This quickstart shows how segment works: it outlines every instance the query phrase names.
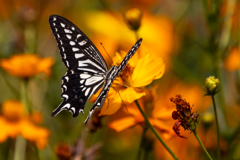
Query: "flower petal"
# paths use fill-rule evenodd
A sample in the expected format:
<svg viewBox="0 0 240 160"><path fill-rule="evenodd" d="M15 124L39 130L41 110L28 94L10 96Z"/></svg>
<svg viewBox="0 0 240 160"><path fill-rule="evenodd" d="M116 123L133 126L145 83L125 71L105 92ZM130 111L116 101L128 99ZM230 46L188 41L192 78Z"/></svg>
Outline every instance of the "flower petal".
<svg viewBox="0 0 240 160"><path fill-rule="evenodd" d="M47 145L49 133L49 130L45 128L41 127L39 127L33 124L29 121L27 120L23 120L21 123L21 130L20 130L22 137L28 140L33 141L34 141L39 149L42 149Z"/></svg>
<svg viewBox="0 0 240 160"><path fill-rule="evenodd" d="M146 95L146 94L143 90L136 88L132 87L128 87L127 89L122 90L119 92L124 102L124 104L129 104L138 99L141 98L141 97Z"/></svg>
<svg viewBox="0 0 240 160"><path fill-rule="evenodd" d="M49 75L50 73L50 68L53 64L54 63L52 58L41 58L36 54L31 54L26 53L22 54L17 54L12 56L8 59L2 59L0 62L0 66L10 74L14 76L17 76L23 78L28 78L32 76L36 75L43 72Z"/></svg>
<svg viewBox="0 0 240 160"><path fill-rule="evenodd" d="M134 70L132 77L132 86L135 87L140 87L145 86L149 84L155 79L156 79L160 78L163 74L165 70L165 65L162 59L160 58L155 58L149 54L147 54L147 55L140 59L137 64Z"/></svg>
<svg viewBox="0 0 240 160"><path fill-rule="evenodd" d="M228 57L226 58L225 62L225 66L229 71L233 71L237 70L240 66L240 47L238 48L236 47L232 49Z"/></svg>
<svg viewBox="0 0 240 160"><path fill-rule="evenodd" d="M44 72L45 73L47 77L49 77L51 73L51 68L50 67L54 64L54 60L51 58L42 58L38 64L37 67L38 73L40 73Z"/></svg>
<svg viewBox="0 0 240 160"><path fill-rule="evenodd" d="M115 91L116 92L109 95L108 96L106 100L104 105L103 106L99 115L99 116L104 115L111 115L118 111L121 108L122 104L122 100L118 93Z"/></svg>
<svg viewBox="0 0 240 160"><path fill-rule="evenodd" d="M142 115L138 109L135 103L131 103L130 105L126 106L126 110L123 110L127 112L125 113L128 113L134 116L135 117L142 117ZM142 108L143 110L145 109L143 108ZM140 106L142 106L141 104Z"/></svg>
<svg viewBox="0 0 240 160"><path fill-rule="evenodd" d="M109 128L116 130L118 132L119 132L135 125L136 125L136 122L134 117L127 117L125 118L124 118L114 121L110 123L109 122L109 126L108 124Z"/></svg>
<svg viewBox="0 0 240 160"><path fill-rule="evenodd" d="M149 122L159 130L163 132L170 132L171 128L167 125L164 125L166 124L162 121L156 120L158 119L149 118Z"/></svg>
<svg viewBox="0 0 240 160"><path fill-rule="evenodd" d="M188 139L184 136L180 135L180 125L183 123L180 121L176 121L174 124L173 129L178 136L182 138L185 138Z"/></svg>
<svg viewBox="0 0 240 160"><path fill-rule="evenodd" d="M1 128L0 137L0 143L1 143L7 140L8 136L8 135L6 127L8 127L5 122L4 118L0 117L0 124Z"/></svg>
<svg viewBox="0 0 240 160"><path fill-rule="evenodd" d="M158 104L156 103L152 112L152 115L154 118L165 119L165 120L173 118L172 117L172 115L173 109L168 108L164 106L158 106Z"/></svg>

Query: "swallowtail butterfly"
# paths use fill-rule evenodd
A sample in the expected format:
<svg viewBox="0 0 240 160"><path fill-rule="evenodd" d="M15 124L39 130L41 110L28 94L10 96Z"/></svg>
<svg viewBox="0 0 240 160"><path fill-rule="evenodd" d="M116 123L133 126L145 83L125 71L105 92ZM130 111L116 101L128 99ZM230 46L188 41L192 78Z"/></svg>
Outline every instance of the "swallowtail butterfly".
<svg viewBox="0 0 240 160"><path fill-rule="evenodd" d="M77 117L80 112L83 113L86 101L94 94L103 86L103 87L98 97L93 106L90 110L87 118L84 123L86 124L89 119L96 108L101 108L105 101L106 97L114 79L119 75L126 65L129 60L134 54L139 47L143 39L139 39L136 43L130 50L122 61L119 66L112 66L108 71L107 65L104 59L98 50L95 46L85 34L76 26L68 20L60 16L56 15L51 15L49 18L49 23L58 45L63 62L68 69L66 73L62 78L62 86L61 84L62 91L61 98L65 100L52 112L52 116L56 116L60 112L63 110L69 110L73 115L73 117Z"/></svg>

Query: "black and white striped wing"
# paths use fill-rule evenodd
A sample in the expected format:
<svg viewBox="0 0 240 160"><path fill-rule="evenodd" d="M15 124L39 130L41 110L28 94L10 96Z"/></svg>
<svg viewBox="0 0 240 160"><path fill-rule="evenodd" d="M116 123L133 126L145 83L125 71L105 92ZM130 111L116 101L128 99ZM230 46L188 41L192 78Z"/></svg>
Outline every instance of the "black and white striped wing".
<svg viewBox="0 0 240 160"><path fill-rule="evenodd" d="M52 116L57 115L60 111L65 110L71 111L75 118L79 113L83 111L86 101L90 98L92 94L96 93L100 88L104 82L103 76L108 71L106 63L100 53L97 49L85 34L77 27L73 23L62 17L55 15L51 15L49 18L49 23L53 33L57 41L59 49L61 54L62 60L68 69L67 73L62 79L62 93L61 97L65 100L53 111Z"/></svg>
<svg viewBox="0 0 240 160"><path fill-rule="evenodd" d="M62 60L67 68L70 69L74 69L80 67L79 62L78 58L84 59L86 63L92 63L96 64L99 69L103 72L107 72L108 69L105 61L100 53L93 43L90 40L80 29L71 22L68 20L60 16L55 15L51 15L49 18L49 23L53 33L57 41L59 49L61 54Z"/></svg>
<svg viewBox="0 0 240 160"><path fill-rule="evenodd" d="M77 117L79 113L83 113L83 110L85 106L86 101L94 94L100 89L104 82L104 81L103 77L92 72L82 72L77 69L75 70L71 70L67 71L66 75L62 77L62 83L61 87L62 89L62 93L61 97L65 100L52 112L52 116L56 116L59 112L63 110L67 110L71 112L73 115L73 117Z"/></svg>
<svg viewBox="0 0 240 160"><path fill-rule="evenodd" d="M102 90L101 91L93 106L89 112L88 116L84 123L86 124L89 119L93 113L96 107L97 108L101 108L103 106L103 102L104 103L108 93L113 81L122 71L126 65L127 63L130 59L135 53L140 46L142 41L142 39L141 37L130 50L124 58L118 67L116 66L112 66L110 70L108 72L106 76L106 80Z"/></svg>
<svg viewBox="0 0 240 160"><path fill-rule="evenodd" d="M129 51L122 61L118 67L118 68L116 73L113 77L114 80L122 71L130 59L135 53L140 46L142 41L142 38L140 38Z"/></svg>

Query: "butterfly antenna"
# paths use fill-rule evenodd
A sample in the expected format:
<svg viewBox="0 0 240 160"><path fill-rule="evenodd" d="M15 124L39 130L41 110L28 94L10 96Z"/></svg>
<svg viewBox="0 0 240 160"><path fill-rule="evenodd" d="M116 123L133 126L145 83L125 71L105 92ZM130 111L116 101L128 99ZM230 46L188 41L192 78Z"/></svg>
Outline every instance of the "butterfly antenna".
<svg viewBox="0 0 240 160"><path fill-rule="evenodd" d="M105 48L101 42L100 43L101 45L108 56L112 63L113 65L113 62L111 58L107 52Z"/></svg>
<svg viewBox="0 0 240 160"><path fill-rule="evenodd" d="M127 88L130 87L124 84L121 84L113 83L114 85L118 85L123 86ZM120 74L120 76L121 76L121 75Z"/></svg>

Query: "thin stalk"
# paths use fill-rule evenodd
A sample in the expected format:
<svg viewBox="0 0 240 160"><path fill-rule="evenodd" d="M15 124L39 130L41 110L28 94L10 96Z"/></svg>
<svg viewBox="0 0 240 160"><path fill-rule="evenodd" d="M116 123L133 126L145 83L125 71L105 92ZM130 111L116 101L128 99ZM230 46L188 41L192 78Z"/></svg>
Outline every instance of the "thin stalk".
<svg viewBox="0 0 240 160"><path fill-rule="evenodd" d="M19 135L18 136L16 139L15 144L14 156L13 160L24 160L25 158L26 141L24 138Z"/></svg>
<svg viewBox="0 0 240 160"><path fill-rule="evenodd" d="M147 128L145 125L143 128L143 131L140 144L139 149L137 155L137 160L141 160L142 158L141 159L143 146L144 145L144 141L147 129Z"/></svg>
<svg viewBox="0 0 240 160"><path fill-rule="evenodd" d="M213 105L215 116L216 125L217 129L217 136L218 150L217 149L218 159L220 160L221 159L220 150L220 135L219 126L217 113L215 101L213 94L211 97L212 97Z"/></svg>
<svg viewBox="0 0 240 160"><path fill-rule="evenodd" d="M133 32L135 33L136 40L139 40L139 37L137 31Z"/></svg>
<svg viewBox="0 0 240 160"><path fill-rule="evenodd" d="M22 136L18 135L18 137L16 139L15 143L14 158L12 159L17 160L24 160L25 158L25 154L27 141ZM27 88L27 86L28 82L24 80L23 79L21 86L21 100L25 107L27 114L31 113L30 112L29 106L28 103L29 99L28 101Z"/></svg>
<svg viewBox="0 0 240 160"><path fill-rule="evenodd" d="M139 110L144 118L146 123L156 137L162 144L165 148L171 155L175 160L179 160L178 159L175 155L165 143L158 134L154 128L149 121L142 109L139 104L137 100L135 100L135 104L136 104Z"/></svg>
<svg viewBox="0 0 240 160"><path fill-rule="evenodd" d="M198 136L198 135L196 131L196 130L197 129L193 130L193 132L196 138L203 149L204 151L207 155L210 160L213 160L209 153L207 151L203 144Z"/></svg>
<svg viewBox="0 0 240 160"><path fill-rule="evenodd" d="M28 80L23 80L21 86L21 100L25 107L27 114L30 114L32 112L32 108L31 107L29 98L28 93Z"/></svg>
<svg viewBox="0 0 240 160"><path fill-rule="evenodd" d="M36 159L39 160L40 160L39 151L36 145L34 145L34 148L33 148L36 155Z"/></svg>

